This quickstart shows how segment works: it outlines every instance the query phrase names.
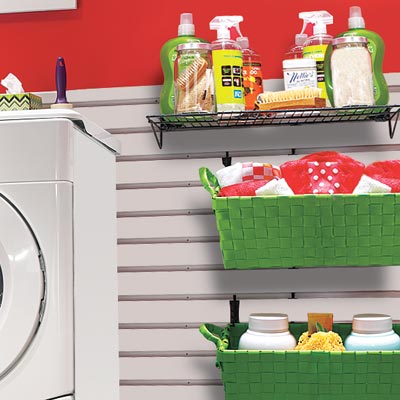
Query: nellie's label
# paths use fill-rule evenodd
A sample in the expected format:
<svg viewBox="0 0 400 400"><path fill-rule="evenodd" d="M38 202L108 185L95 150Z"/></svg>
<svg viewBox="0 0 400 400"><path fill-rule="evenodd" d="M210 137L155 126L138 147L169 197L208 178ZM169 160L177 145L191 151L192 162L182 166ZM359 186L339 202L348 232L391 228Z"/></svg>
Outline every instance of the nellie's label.
<svg viewBox="0 0 400 400"><path fill-rule="evenodd" d="M212 50L215 88L215 94L217 106L217 111L229 111L244 110L244 101L243 82L242 69L243 65L242 54L240 50Z"/></svg>
<svg viewBox="0 0 400 400"><path fill-rule="evenodd" d="M261 63L247 62L243 62L243 84L245 100L245 108L248 110L252 110L255 108L255 104L257 100L257 96L261 93L263 93L263 83L261 67Z"/></svg>
<svg viewBox="0 0 400 400"><path fill-rule="evenodd" d="M322 91L321 97L327 99L327 95L325 82L324 65L324 58L326 50L329 45L323 44L317 45L304 47L303 52L303 58L314 58L316 61L318 86Z"/></svg>
<svg viewBox="0 0 400 400"><path fill-rule="evenodd" d="M295 89L299 89L307 87L317 87L318 82L317 79L317 73L315 69L306 69L297 71L293 70L287 71L284 72L284 78L285 90Z"/></svg>

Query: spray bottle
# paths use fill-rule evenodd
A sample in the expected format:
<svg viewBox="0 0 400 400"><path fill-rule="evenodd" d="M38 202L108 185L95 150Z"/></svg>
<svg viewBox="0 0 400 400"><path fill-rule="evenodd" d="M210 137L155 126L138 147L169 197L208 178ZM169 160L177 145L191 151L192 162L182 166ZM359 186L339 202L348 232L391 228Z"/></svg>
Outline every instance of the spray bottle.
<svg viewBox="0 0 400 400"><path fill-rule="evenodd" d="M362 16L361 8L357 6L352 6L350 9L350 13L348 21L348 26L349 30L338 35L335 37L352 36L362 36L368 38L368 49L371 55L372 60L373 80L375 105L386 105L389 100L389 93L386 81L382 71L383 58L385 45L382 37L375 32L365 29L365 22ZM325 69L326 87L329 98L333 100L333 93L331 79L331 73L329 63L325 63ZM332 47L329 46L326 53L326 60L329 60L332 52Z"/></svg>
<svg viewBox="0 0 400 400"><path fill-rule="evenodd" d="M317 65L317 72L318 86L322 91L321 97L327 98L324 71L324 59L326 50L333 38L332 36L327 34L327 30L326 25L333 23L333 16L328 12L324 10L319 11L303 12L299 13L299 18L304 20L303 29L304 32L309 24L313 25L313 35L307 38L304 44L303 53L303 58L315 58Z"/></svg>
<svg viewBox="0 0 400 400"><path fill-rule="evenodd" d="M173 114L175 106L174 101L174 63L177 56L176 45L187 42L208 42L205 40L195 37L195 27L193 23L192 13L182 13L180 16L180 24L178 27L178 36L167 41L163 46L161 50L160 56L164 78L164 82L161 90L160 99L160 110L162 114Z"/></svg>
<svg viewBox="0 0 400 400"><path fill-rule="evenodd" d="M217 111L241 111L245 109L245 104L243 86L243 79L242 72L243 64L242 51L238 43L230 38L230 29L244 20L242 16L216 16L210 23L210 30L217 30L217 40L212 42L212 51L215 91Z"/></svg>

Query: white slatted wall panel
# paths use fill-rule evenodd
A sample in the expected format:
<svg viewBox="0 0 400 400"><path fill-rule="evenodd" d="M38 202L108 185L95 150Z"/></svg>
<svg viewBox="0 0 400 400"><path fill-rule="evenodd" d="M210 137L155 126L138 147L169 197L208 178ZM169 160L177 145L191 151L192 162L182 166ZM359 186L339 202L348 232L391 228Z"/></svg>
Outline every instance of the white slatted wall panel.
<svg viewBox="0 0 400 400"><path fill-rule="evenodd" d="M118 137L123 145L117 168L119 292L121 400L145 399L186 400L224 400L219 372L215 367L215 347L203 339L198 330L199 323L208 322L226 324L229 318L229 300L235 293L241 301L240 318L245 322L250 312L287 312L291 320L306 320L308 312L333 312L337 321L351 320L353 314L364 312L388 313L400 321L400 271L399 267L349 268L328 268L281 270L223 271L216 227L209 195L199 184L197 173L199 166L206 166L214 171L222 167L221 158L228 150L234 156L233 161L264 161L279 164L295 156L288 156L293 148L299 154L325 149L336 149L367 163L380 159L400 158L400 124L393 140L389 138L387 123L357 123L288 127L268 127L214 131L171 132L164 135L164 148L159 150L145 115L158 114L158 86L69 91L69 101L75 104L75 109ZM391 74L386 76L391 88L391 104L400 104L400 74ZM267 81L266 88L279 88L280 82ZM54 98L52 93L43 93L43 97L48 104ZM295 292L296 299L290 299Z"/></svg>

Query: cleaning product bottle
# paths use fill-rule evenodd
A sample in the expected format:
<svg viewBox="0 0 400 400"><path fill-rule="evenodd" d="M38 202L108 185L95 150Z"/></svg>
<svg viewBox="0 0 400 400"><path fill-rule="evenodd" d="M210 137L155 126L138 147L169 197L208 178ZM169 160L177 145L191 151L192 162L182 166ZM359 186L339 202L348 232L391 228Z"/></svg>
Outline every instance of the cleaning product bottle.
<svg viewBox="0 0 400 400"><path fill-rule="evenodd" d="M313 35L307 38L304 44L303 53L303 58L315 58L317 65L317 72L318 86L322 91L321 97L327 98L324 71L324 59L326 50L333 38L332 36L327 34L327 30L326 25L333 23L333 16L328 12L324 10L319 11L303 12L299 13L299 18L304 20L304 27L309 24L313 24Z"/></svg>
<svg viewBox="0 0 400 400"><path fill-rule="evenodd" d="M292 59L303 58L303 52L304 44L307 39L308 35L304 33L300 33L295 35L295 43L290 47L288 51L285 55L285 59Z"/></svg>
<svg viewBox="0 0 400 400"><path fill-rule="evenodd" d="M230 38L230 28L243 21L243 16L216 16L210 23L210 30L217 30L217 40L212 42L212 51L215 91L216 105L218 111L241 111L245 109L245 104L243 86L243 79L242 72L243 64L242 51L238 43Z"/></svg>
<svg viewBox="0 0 400 400"><path fill-rule="evenodd" d="M174 63L177 56L176 45L187 42L208 42L205 40L195 37L195 27L193 23L192 13L182 13L180 16L180 24L178 27L178 36L167 41L163 46L161 50L160 56L164 78L164 82L160 94L160 110L162 114L173 114L175 106L174 103Z"/></svg>
<svg viewBox="0 0 400 400"><path fill-rule="evenodd" d="M338 35L335 37L352 36L362 36L368 38L368 49L371 55L372 61L373 80L375 104L378 105L387 105L389 98L389 93L386 81L382 71L382 67L385 47L382 37L378 34L372 31L365 29L365 22L362 16L361 8L357 6L352 6L350 9L350 13L348 21L348 26L349 30ZM333 98L331 75L329 65L326 65L325 74L327 86L327 90L329 98ZM331 46L329 46L326 55L327 59L329 58L332 51Z"/></svg>
<svg viewBox="0 0 400 400"><path fill-rule="evenodd" d="M242 50L243 66L243 84L245 100L245 110L254 110L257 97L260 93L263 93L263 81L261 65L261 57L256 51L249 48L249 41L248 37L240 36L236 40Z"/></svg>

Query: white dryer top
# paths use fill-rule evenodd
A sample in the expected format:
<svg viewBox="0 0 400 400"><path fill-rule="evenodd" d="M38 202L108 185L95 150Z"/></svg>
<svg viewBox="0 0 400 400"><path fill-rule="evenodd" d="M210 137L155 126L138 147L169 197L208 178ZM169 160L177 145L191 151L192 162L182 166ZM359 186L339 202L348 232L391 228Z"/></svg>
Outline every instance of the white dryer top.
<svg viewBox="0 0 400 400"><path fill-rule="evenodd" d="M0 121L26 120L41 119L49 119L64 118L72 121L77 128L84 133L92 137L111 151L117 154L120 154L120 142L108 132L76 111L68 109L45 109L41 110L11 111L0 111Z"/></svg>

